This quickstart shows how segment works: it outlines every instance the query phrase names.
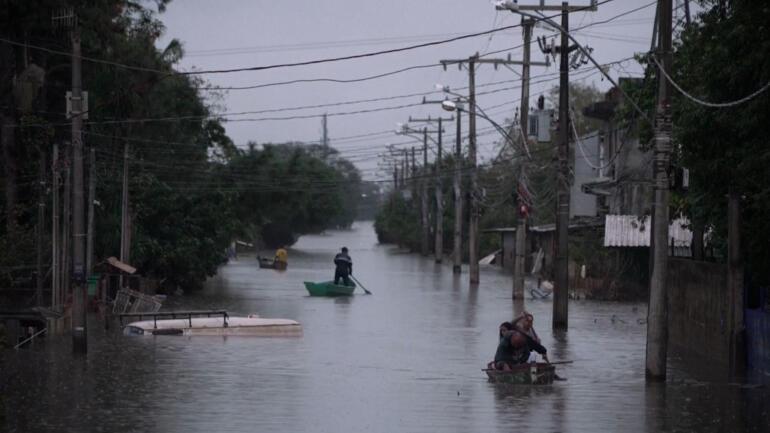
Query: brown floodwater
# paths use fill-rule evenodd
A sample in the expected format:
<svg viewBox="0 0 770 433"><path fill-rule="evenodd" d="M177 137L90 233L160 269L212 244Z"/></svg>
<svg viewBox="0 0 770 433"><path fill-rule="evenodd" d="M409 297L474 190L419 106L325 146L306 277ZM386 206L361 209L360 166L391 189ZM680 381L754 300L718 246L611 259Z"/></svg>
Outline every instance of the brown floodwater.
<svg viewBox="0 0 770 433"><path fill-rule="evenodd" d="M552 302L527 300L525 308L535 315L535 326L552 360L573 360L556 371L568 380L547 386L501 387L488 382L482 370L496 349L498 324L512 317L511 276L495 268L483 268L479 287L468 287L467 272L456 278L450 264L436 265L433 260L377 243L371 223L361 222L350 231L330 231L326 235L302 237L290 250L288 271L260 270L254 257L244 257L221 268L200 293L169 298L164 309L226 309L232 313L296 319L305 327L302 338L208 337L129 337L103 330L94 320L90 322L89 353L86 357L72 357L69 337L59 338L18 351L4 351L0 363L0 432L353 432L659 432L770 431L770 389L757 377L744 384L715 379L701 361L671 357L668 383L648 385L644 381L645 304L570 301L569 332L555 335L550 329ZM332 257L342 245L350 247L355 275L374 295L359 293L349 298L309 298L301 282L328 280L333 276Z"/></svg>

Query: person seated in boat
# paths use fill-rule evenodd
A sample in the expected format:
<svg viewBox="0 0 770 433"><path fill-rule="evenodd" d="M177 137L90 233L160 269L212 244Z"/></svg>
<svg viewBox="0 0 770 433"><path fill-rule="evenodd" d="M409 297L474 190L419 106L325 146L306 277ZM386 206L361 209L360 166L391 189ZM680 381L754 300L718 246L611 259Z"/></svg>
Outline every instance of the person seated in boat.
<svg viewBox="0 0 770 433"><path fill-rule="evenodd" d="M524 311L521 316L515 319L512 323L515 329L516 329L527 335L533 339L538 343L542 342L539 337L535 331L533 325L534 319L532 314L526 311Z"/></svg>
<svg viewBox="0 0 770 433"><path fill-rule="evenodd" d="M352 260L349 255L347 247L342 247L341 252L336 255L334 259L335 267L334 284L339 284L340 279L347 286L352 286L349 276L352 275Z"/></svg>
<svg viewBox="0 0 770 433"><path fill-rule="evenodd" d="M277 263L281 263L285 265L289 262L289 254L286 250L286 246L285 245L275 250L275 257L272 259Z"/></svg>
<svg viewBox="0 0 770 433"><path fill-rule="evenodd" d="M546 348L532 338L518 330L514 329L513 325L505 321L501 326L501 336L495 356L494 360L488 367L499 370L508 371L517 365L528 363L532 351L539 353L547 363L549 362Z"/></svg>

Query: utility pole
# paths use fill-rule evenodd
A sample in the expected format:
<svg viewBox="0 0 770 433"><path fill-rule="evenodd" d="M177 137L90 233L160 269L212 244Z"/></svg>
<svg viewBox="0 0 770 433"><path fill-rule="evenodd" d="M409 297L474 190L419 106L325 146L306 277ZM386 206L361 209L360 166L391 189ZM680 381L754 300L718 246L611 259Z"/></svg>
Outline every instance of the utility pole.
<svg viewBox="0 0 770 433"><path fill-rule="evenodd" d="M52 279L51 290L52 294L51 301L51 305L52 309L56 309L59 305L60 278L60 227L59 214L60 210L59 199L59 159L58 144L54 142L51 162L52 168L52 261Z"/></svg>
<svg viewBox="0 0 770 433"><path fill-rule="evenodd" d="M672 0L659 0L659 46L657 55L663 70L658 72L659 82L655 121L654 142L654 206L652 238L652 272L650 282L650 297L648 311L646 357L646 377L648 381L665 381L666 377L668 327L667 294L668 241L669 217L669 183L668 172L671 147L671 115L669 82L662 76L670 74L672 61Z"/></svg>
<svg viewBox="0 0 770 433"><path fill-rule="evenodd" d="M559 27L549 19L529 14L523 11L560 11L562 19L561 32L561 47L553 47L560 55L560 91L559 146L558 150L559 164L557 175L557 219L554 245L555 268L555 282L553 308L553 329L567 329L568 319L568 252L569 194L569 168L567 159L569 154L569 77L568 73L569 69L567 57L572 50L578 48L577 44L569 46L568 12L577 11L596 11L598 6L598 0L591 0L589 6L569 6L568 2L562 2L560 6L554 5L546 5L544 0L540 0L539 5L521 5L516 0L497 3L496 9L501 10L507 9L514 13L519 13L526 17L551 23L555 27ZM582 51L587 54L586 50Z"/></svg>
<svg viewBox="0 0 770 433"><path fill-rule="evenodd" d="M408 173L409 167L409 160L408 153L406 149L403 149L402 170L401 174L402 178L401 187L404 188L408 179L409 175Z"/></svg>
<svg viewBox="0 0 770 433"><path fill-rule="evenodd" d="M569 145L569 42L568 38L569 12L567 2L562 2L561 22L560 67L559 124L558 164L557 187L557 220L555 229L555 280L552 325L553 329L559 329L566 330L568 326L568 296L569 292L568 279L568 234L569 212L569 169L568 165Z"/></svg>
<svg viewBox="0 0 770 433"><path fill-rule="evenodd" d="M496 68L500 65L517 65L523 62L511 60L510 54L506 59L481 59L477 53L467 59L455 60L441 60L440 62L446 70L447 64L456 64L461 68L463 63L468 63L469 79L468 113L469 117L469 146L468 155L470 166L470 200L469 243L469 280L471 284L479 284L479 248L478 230L479 212L479 193L477 183L476 138L476 109L475 86L475 72L476 64L492 64Z"/></svg>
<svg viewBox="0 0 770 433"><path fill-rule="evenodd" d="M443 131L442 126L443 118L438 118L438 130L437 157L435 165L436 180L435 184L436 206L436 217L435 240L434 250L435 252L435 263L442 263L443 255L443 194L441 170L443 161L442 148L442 141Z"/></svg>
<svg viewBox="0 0 770 433"><path fill-rule="evenodd" d="M454 166L453 186L454 194L454 217L453 262L453 274L461 274L462 254L462 234L463 212L463 199L461 183L462 157L462 148L461 144L462 140L461 129L461 111L457 109L456 128L456 144Z"/></svg>
<svg viewBox="0 0 770 433"><path fill-rule="evenodd" d="M77 25L72 32L72 45L73 49L72 64L72 132L73 159L73 281L72 335L73 339L73 352L86 354L87 350L86 299L84 239L85 235L84 218L83 158L82 127L84 111L81 78L81 60L80 33Z"/></svg>
<svg viewBox="0 0 770 433"><path fill-rule="evenodd" d="M410 117L408 122L425 122L429 123L438 122L438 130L426 132L436 132L438 135L438 140L434 142L437 144L437 157L434 169L435 179L436 214L434 235L435 235L434 243L435 263L442 263L443 253L443 195L440 170L441 170L442 156L443 120L451 121L455 119L452 117L445 119L440 117L436 118L429 117L420 119ZM426 99L423 99L423 103L427 103ZM427 168L427 158L425 162ZM409 127L404 129L408 131ZM425 140L426 145L428 140Z"/></svg>
<svg viewBox="0 0 770 433"><path fill-rule="evenodd" d="M394 167L393 176L394 187L394 191L399 189L399 174L397 162Z"/></svg>
<svg viewBox="0 0 770 433"><path fill-rule="evenodd" d="M88 206L87 244L86 251L86 271L89 275L93 273L93 248L94 226L94 209L96 177L95 160L95 150L92 146L90 150L89 169L89 183Z"/></svg>
<svg viewBox="0 0 770 433"><path fill-rule="evenodd" d="M124 143L123 170L122 184L121 227L121 241L120 260L125 263L129 263L130 257L130 240L129 217L129 185L128 181L129 159L129 143L127 139ZM122 275L120 278L120 287L123 288L124 282Z"/></svg>
<svg viewBox="0 0 770 433"><path fill-rule="evenodd" d="M72 145L68 143L65 149L64 167L63 174L64 182L63 189L61 249L60 256L61 264L60 268L61 272L61 276L60 280L61 286L59 302L63 307L70 292L71 260L71 232L72 186L71 165Z"/></svg>
<svg viewBox="0 0 770 433"><path fill-rule="evenodd" d="M518 189L518 221L516 233L513 286L512 293L512 299L524 299L524 279L526 258L525 254L527 233L527 213L523 208L528 205L522 200L521 194L524 177L524 163L522 159L519 163L517 191ZM530 63L530 48L533 24L532 20L522 17L523 40L524 38L522 66L522 84L519 123L521 134L522 145L527 146L528 135L529 91Z"/></svg>
<svg viewBox="0 0 770 433"><path fill-rule="evenodd" d="M37 220L37 242L36 275L36 304L39 308L43 306L43 285L44 281L43 266L43 251L44 231L45 209L45 189L46 184L45 180L46 172L46 157L45 152L41 150L39 165L39 181L38 185L39 189L38 213Z"/></svg>
<svg viewBox="0 0 770 433"><path fill-rule="evenodd" d="M428 256L429 252L429 231L430 233L429 224L428 194L427 181L428 159L427 151L428 133L427 128L423 128L422 132L423 136L423 176L421 176L420 185L421 211L421 225L422 229L421 244L421 254L424 256Z"/></svg>
<svg viewBox="0 0 770 433"><path fill-rule="evenodd" d="M328 114L324 113L322 119L322 144L325 148L329 145L328 136L327 119L327 115Z"/></svg>

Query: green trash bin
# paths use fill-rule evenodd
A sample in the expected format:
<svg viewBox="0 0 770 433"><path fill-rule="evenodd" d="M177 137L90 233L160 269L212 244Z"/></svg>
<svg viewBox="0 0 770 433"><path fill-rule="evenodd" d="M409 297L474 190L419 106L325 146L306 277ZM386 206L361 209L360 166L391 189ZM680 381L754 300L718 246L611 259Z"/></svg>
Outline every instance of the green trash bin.
<svg viewBox="0 0 770 433"><path fill-rule="evenodd" d="M90 275L87 279L87 295L91 297L96 296L98 284L100 279L100 275L98 274L92 274L94 275Z"/></svg>

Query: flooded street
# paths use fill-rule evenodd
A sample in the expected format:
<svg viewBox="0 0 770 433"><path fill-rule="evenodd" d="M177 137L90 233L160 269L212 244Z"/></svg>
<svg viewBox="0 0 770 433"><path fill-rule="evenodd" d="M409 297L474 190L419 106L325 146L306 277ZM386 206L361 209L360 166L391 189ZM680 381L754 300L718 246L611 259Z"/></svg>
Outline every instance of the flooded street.
<svg viewBox="0 0 770 433"><path fill-rule="evenodd" d="M296 319L304 326L302 338L196 337L125 337L116 332L107 333L91 321L88 359L72 359L69 338L60 338L28 350L3 352L1 381L5 418L2 432L423 432L770 431L770 391L767 386L732 384L710 380L691 371L697 366L672 358L668 385L647 385L644 379L645 305L570 301L569 333L555 336L550 327L552 302L527 300L526 309L534 314L536 327L552 361L571 360L575 363L558 367L558 374L569 379L549 386L524 386L506 390L488 382L481 370L495 353L498 323L512 318L511 277L495 268L482 268L481 286L469 289L467 273L455 277L450 264L436 265L433 260L377 244L371 223L359 223L352 230L304 237L289 250L289 269L285 272L257 268L255 257L244 257L223 267L202 293L168 299L164 309L227 309L231 314ZM342 245L349 247L354 263L354 274L374 295L365 295L360 290L351 298L310 298L301 282L329 280L333 274L332 257Z"/></svg>

